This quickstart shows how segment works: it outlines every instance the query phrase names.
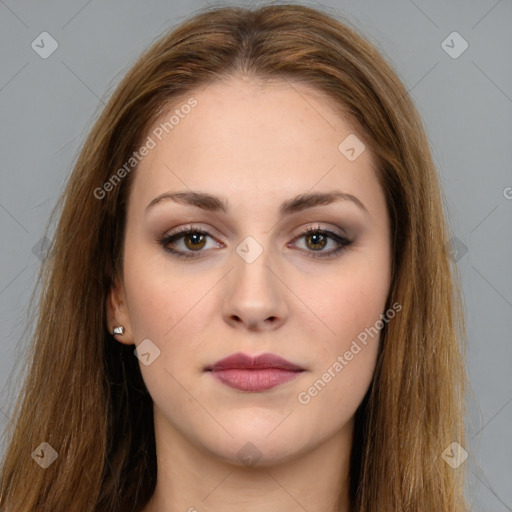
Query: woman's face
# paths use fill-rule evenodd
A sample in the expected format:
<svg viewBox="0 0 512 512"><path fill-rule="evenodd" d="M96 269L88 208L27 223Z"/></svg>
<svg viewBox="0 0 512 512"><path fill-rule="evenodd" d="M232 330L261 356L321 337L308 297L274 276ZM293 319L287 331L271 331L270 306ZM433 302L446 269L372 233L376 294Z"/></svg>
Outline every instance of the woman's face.
<svg viewBox="0 0 512 512"><path fill-rule="evenodd" d="M117 340L139 345L140 369L154 404L156 425L171 438L235 464L246 464L251 457L261 464L281 462L312 450L331 437L351 431L354 413L365 395L373 375L380 339L373 328L382 319L390 286L391 254L389 220L383 192L375 175L373 158L324 97L303 85L277 82L263 86L236 78L229 82L215 82L178 102L149 132L148 152L135 172L129 199L124 247L123 282L113 291L109 314L112 324L124 324L127 332ZM231 355L241 353L251 357L266 353L281 357L302 371L290 371L269 360L266 369L249 369L236 360L229 369L215 363ZM331 199L315 200L316 194L332 194ZM183 194L175 200L166 195L179 192ZM178 235L185 227L194 233Z"/></svg>

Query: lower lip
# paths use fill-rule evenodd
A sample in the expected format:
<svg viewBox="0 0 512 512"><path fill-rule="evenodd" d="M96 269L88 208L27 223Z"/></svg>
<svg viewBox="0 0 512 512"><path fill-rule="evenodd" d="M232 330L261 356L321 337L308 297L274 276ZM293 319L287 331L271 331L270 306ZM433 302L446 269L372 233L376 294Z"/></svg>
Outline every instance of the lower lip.
<svg viewBox="0 0 512 512"><path fill-rule="evenodd" d="M264 391L292 380L302 373L301 371L295 371L269 368L256 370L252 369L231 369L211 371L212 376L224 384L232 388L243 391L255 392Z"/></svg>

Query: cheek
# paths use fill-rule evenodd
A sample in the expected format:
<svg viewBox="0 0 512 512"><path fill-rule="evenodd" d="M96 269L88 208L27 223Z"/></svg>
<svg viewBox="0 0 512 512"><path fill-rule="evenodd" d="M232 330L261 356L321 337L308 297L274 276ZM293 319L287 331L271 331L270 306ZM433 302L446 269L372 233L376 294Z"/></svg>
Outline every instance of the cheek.
<svg viewBox="0 0 512 512"><path fill-rule="evenodd" d="M328 279L319 280L313 287L305 281L301 288L296 288L298 295L306 298L307 303L318 325L317 333L324 342L329 352L343 350L348 342L356 337L367 328L374 325L384 311L389 288L387 275L383 272L354 268L343 270Z"/></svg>
<svg viewBox="0 0 512 512"><path fill-rule="evenodd" d="M317 374L311 376L311 378L297 394L296 399L296 409L305 422L314 424L320 437L325 437L349 423L363 399L368 389L372 379L377 355L378 339L374 339L374 344L363 349L357 354L345 366L338 362L342 366L336 367L336 358L331 361Z"/></svg>
<svg viewBox="0 0 512 512"><path fill-rule="evenodd" d="M194 410L194 403L184 395L182 386L190 380L190 374L198 373L201 360L200 354L208 324L208 317L204 310L208 298L204 293L214 285L214 279L209 285L206 279L199 280L191 276L169 271L169 266L162 265L162 261L153 261L139 257L135 252L126 260L125 283L129 304L130 319L134 340L137 345L145 339L151 340L158 349L159 354L150 365L139 364L143 379L155 403L172 405L181 408Z"/></svg>
<svg viewBox="0 0 512 512"><path fill-rule="evenodd" d="M389 287L385 264L372 266L363 266L340 272L335 279L323 280L318 283L309 294L311 308L317 318L315 329L311 331L310 336L314 335L314 348L312 374L297 397L297 401L311 419L320 414L324 420L331 420L335 423L348 420L358 407L371 382L378 354L382 324L380 315L384 314Z"/></svg>
<svg viewBox="0 0 512 512"><path fill-rule="evenodd" d="M378 286L375 290L375 283L371 280L366 281L354 278L345 280L341 283L329 283L328 299L320 300L316 303L317 310L322 312L322 322L315 340L311 372L296 396L297 407L307 421L317 423L320 417L319 434L325 435L348 422L359 406L370 385L376 364L380 340L380 330L374 327L384 312L388 289Z"/></svg>
<svg viewBox="0 0 512 512"><path fill-rule="evenodd" d="M126 261L125 281L129 303L130 318L136 343L146 337L153 337L156 343L163 343L167 340L175 337L174 333L188 323L188 327L201 332L200 326L195 322L189 322L189 318L193 317L196 321L203 316L197 314L197 309L203 299L206 292L214 284L213 279L210 285L207 277L200 279L193 273L181 274L175 269L171 271L171 265L160 257L145 258L140 254L133 253Z"/></svg>
<svg viewBox="0 0 512 512"><path fill-rule="evenodd" d="M179 404L183 401L181 384L189 386L192 377L200 376L202 368L206 363L204 353L205 344L209 341L208 334L211 330L211 311L218 310L212 302L215 295L214 287L218 280L218 276L206 274L199 278L196 272L179 272L175 269L171 270L171 264L160 257L151 259L141 252L134 251L126 260L125 284L129 301L129 310L132 331L136 345L149 338L159 350L159 355L149 366L139 365L146 385L155 402ZM187 405L182 403L180 407Z"/></svg>

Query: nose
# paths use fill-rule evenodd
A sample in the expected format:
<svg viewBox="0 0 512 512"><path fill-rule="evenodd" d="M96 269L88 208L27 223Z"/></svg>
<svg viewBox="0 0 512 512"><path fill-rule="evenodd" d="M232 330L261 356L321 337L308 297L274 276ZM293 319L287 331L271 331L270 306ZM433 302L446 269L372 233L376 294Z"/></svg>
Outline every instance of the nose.
<svg viewBox="0 0 512 512"><path fill-rule="evenodd" d="M254 331L272 330L276 329L284 323L288 315L288 309L286 301L286 287L283 282L276 265L272 265L269 250L263 250L256 259L245 259L236 252L233 256L234 267L227 277L226 282L226 294L223 306L223 315L226 322L232 327Z"/></svg>

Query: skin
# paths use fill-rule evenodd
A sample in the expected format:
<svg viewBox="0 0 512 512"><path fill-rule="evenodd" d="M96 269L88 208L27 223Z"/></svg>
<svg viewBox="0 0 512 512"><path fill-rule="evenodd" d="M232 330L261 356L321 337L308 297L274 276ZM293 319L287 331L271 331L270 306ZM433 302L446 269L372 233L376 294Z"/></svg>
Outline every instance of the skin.
<svg viewBox="0 0 512 512"><path fill-rule="evenodd" d="M265 84L239 77L213 84L186 97L194 96L199 104L142 160L133 181L129 199L124 247L123 275L111 292L107 310L110 326L123 325L127 332L116 337L118 342L137 345L149 338L161 353L150 365L138 364L153 402L158 469L157 490L143 512L208 511L349 511L348 477L354 415L371 383L380 342L377 335L306 405L297 398L323 375L366 327L373 326L384 311L390 287L391 265L390 225L384 194L375 175L375 163L368 146L356 160L350 162L337 147L354 129L337 113L329 99L305 85L277 81ZM263 392L254 393L235 390L217 381L203 368L237 351L249 354L274 353L305 369L294 380ZM298 194L339 190L357 197L367 210L347 199L281 217L277 211L282 202ZM145 209L153 199L163 193L194 190L224 197L229 202L229 213L213 212L167 200ZM171 247L192 254L202 251L197 259L180 259L165 251L157 239L191 223L210 234L204 241L187 237L176 240ZM339 247L333 239L320 242L310 235L301 236L298 230L311 226L346 235L353 243L331 258L311 258L319 252L327 253ZM258 242L264 251L249 264L235 250L248 235ZM256 465L249 465L236 454L248 443L254 444L260 457Z"/></svg>

